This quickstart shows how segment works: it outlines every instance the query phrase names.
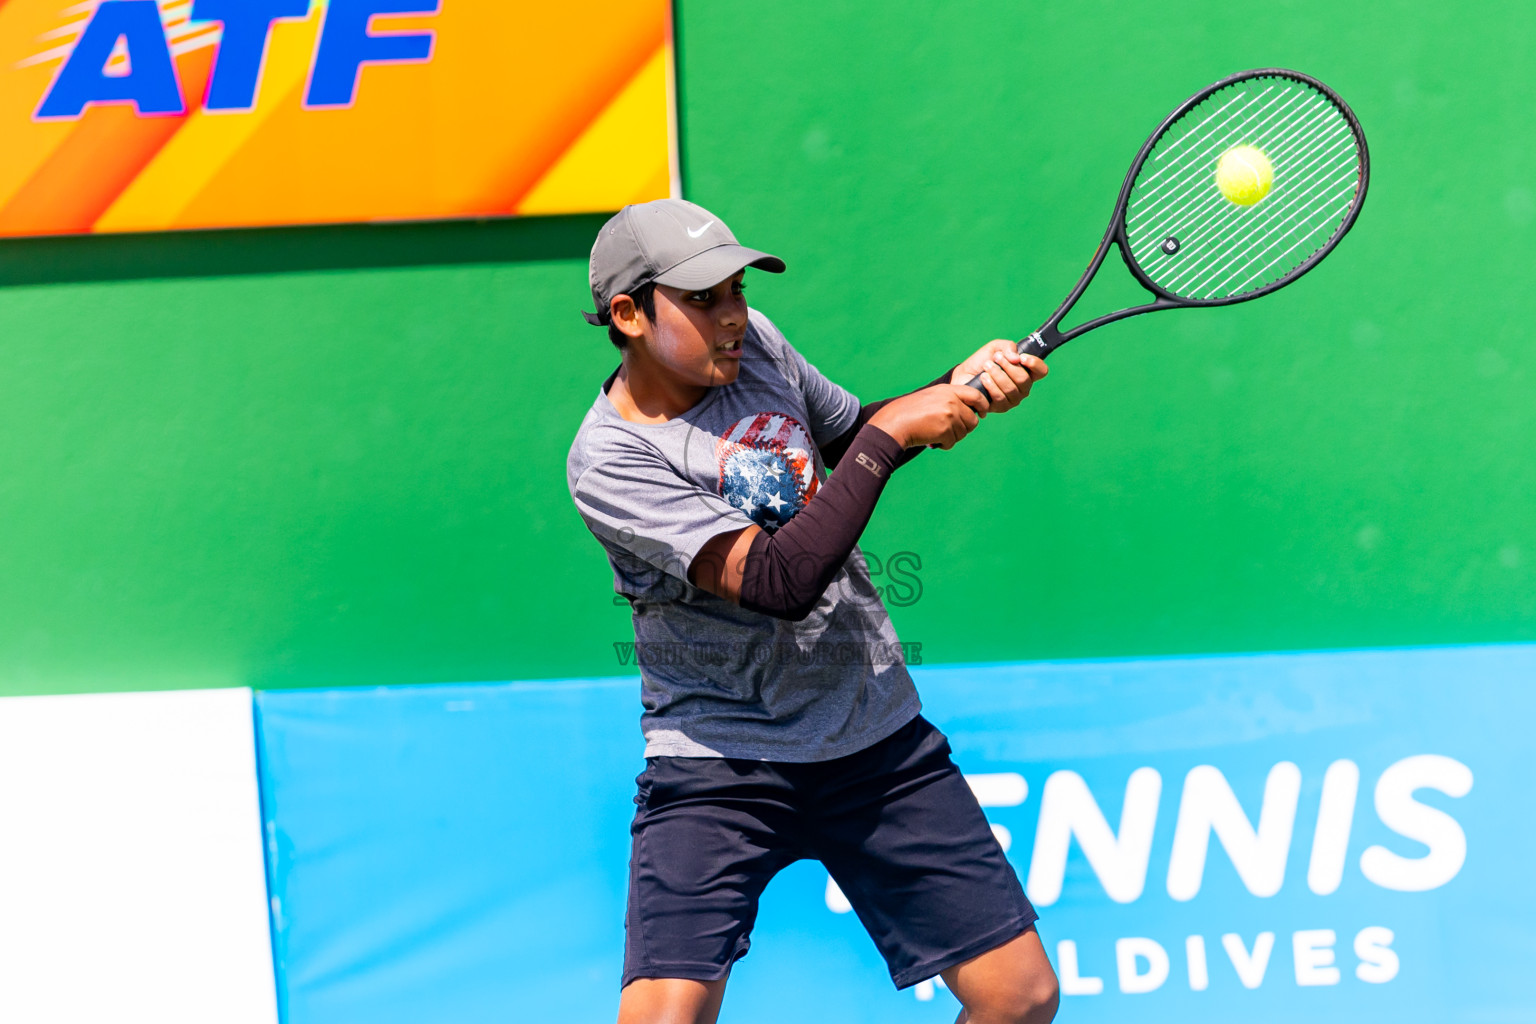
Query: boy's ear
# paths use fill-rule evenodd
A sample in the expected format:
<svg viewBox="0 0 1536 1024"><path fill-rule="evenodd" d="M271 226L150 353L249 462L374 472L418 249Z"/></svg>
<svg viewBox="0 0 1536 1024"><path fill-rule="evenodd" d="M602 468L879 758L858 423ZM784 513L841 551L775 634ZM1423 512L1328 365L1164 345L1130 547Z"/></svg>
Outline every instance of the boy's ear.
<svg viewBox="0 0 1536 1024"><path fill-rule="evenodd" d="M637 338L643 337L643 312L628 294L621 293L610 300L610 313L612 322L626 337Z"/></svg>

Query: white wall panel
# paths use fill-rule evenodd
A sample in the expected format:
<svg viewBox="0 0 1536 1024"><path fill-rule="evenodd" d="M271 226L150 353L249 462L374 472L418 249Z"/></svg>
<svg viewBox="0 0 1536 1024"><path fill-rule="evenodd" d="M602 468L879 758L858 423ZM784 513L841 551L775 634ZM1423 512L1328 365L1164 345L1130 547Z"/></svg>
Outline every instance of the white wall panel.
<svg viewBox="0 0 1536 1024"><path fill-rule="evenodd" d="M0 700L0 1020L12 1024L273 1024L277 1021L266 897L250 690L231 690L9 698Z"/></svg>

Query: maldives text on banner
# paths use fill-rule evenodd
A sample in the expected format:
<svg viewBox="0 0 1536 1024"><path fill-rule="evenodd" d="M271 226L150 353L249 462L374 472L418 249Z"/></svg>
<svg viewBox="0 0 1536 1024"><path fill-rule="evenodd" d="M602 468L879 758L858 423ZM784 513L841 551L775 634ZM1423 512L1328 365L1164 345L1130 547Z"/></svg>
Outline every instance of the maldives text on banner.
<svg viewBox="0 0 1536 1024"><path fill-rule="evenodd" d="M608 211L673 192L668 0L595 0L580 5L466 0L11 0L0 8L0 234L9 236ZM621 138L624 160L612 158Z"/></svg>

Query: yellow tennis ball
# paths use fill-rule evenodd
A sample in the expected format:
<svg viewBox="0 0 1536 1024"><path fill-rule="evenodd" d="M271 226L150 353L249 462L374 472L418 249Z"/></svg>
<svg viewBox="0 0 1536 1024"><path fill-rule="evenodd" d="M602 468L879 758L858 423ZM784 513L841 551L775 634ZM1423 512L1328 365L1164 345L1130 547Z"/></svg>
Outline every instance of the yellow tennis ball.
<svg viewBox="0 0 1536 1024"><path fill-rule="evenodd" d="M1250 145L1239 145L1225 152L1218 161L1216 172L1216 184L1223 195L1232 203L1243 206L1252 206L1264 198L1269 192L1273 179L1273 167L1267 156L1259 149Z"/></svg>

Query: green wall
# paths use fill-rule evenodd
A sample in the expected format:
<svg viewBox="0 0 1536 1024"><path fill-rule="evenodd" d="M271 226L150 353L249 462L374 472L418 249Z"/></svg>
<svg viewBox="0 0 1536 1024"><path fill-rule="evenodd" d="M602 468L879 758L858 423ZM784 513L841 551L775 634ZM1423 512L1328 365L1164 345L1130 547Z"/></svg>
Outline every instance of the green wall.
<svg viewBox="0 0 1536 1024"><path fill-rule="evenodd" d="M1292 65L1334 84L1358 112L1373 148L1373 187L1358 227L1329 261L1293 289L1244 307L1146 316L1093 334L1053 357L1053 374L1021 412L991 421L956 452L926 454L895 479L864 542L869 553L920 555L922 598L894 615L928 662L1536 640L1536 438L1533 253L1532 17L1525 5L1371 3L1357 18L1318 0L1263 5L965 2L720 4L681 0L678 13L688 195L724 216L743 239L786 257L789 274L753 278L750 293L815 363L869 399L919 384L990 337L1024 335L1052 309L1092 255L1127 163L1150 128L1186 94L1236 68ZM599 332L581 323L590 218L551 222L6 243L0 253L0 694L245 684L267 687L620 674L611 643L630 636L601 557L567 500L562 466L569 439L614 355ZM1085 300L1109 305L1126 290L1108 287Z"/></svg>

